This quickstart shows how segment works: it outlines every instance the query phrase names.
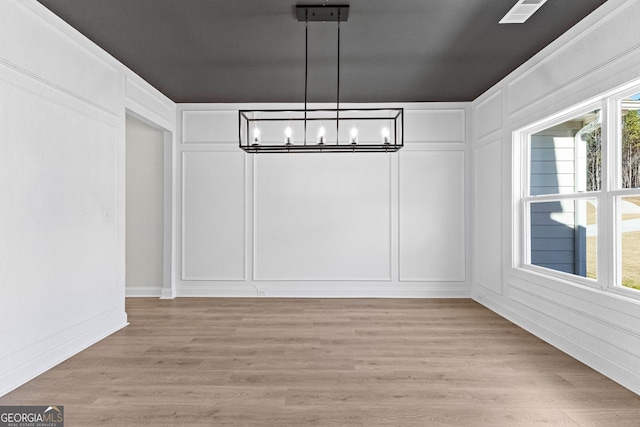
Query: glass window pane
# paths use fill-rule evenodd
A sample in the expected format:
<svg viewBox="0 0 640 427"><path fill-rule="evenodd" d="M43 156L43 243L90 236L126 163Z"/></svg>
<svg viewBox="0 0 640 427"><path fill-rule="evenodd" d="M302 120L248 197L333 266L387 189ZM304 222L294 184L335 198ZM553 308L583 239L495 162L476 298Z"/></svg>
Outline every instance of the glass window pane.
<svg viewBox="0 0 640 427"><path fill-rule="evenodd" d="M623 100L621 104L622 128L622 139L620 147L621 179L622 188L640 188L640 115L638 111L640 108L640 93Z"/></svg>
<svg viewBox="0 0 640 427"><path fill-rule="evenodd" d="M640 290L640 195L633 197L625 197L620 199L619 209L621 217L621 243L622 251L621 255L622 273L622 285L629 288Z"/></svg>
<svg viewBox="0 0 640 427"><path fill-rule="evenodd" d="M530 224L530 258L531 264L584 277L596 278L597 229L596 224L597 206L596 199L582 199L578 200L567 200L547 202L533 202L529 204Z"/></svg>
<svg viewBox="0 0 640 427"><path fill-rule="evenodd" d="M601 179L601 128L600 109L574 118L531 135L530 152L530 195L563 194L586 191L599 191Z"/></svg>

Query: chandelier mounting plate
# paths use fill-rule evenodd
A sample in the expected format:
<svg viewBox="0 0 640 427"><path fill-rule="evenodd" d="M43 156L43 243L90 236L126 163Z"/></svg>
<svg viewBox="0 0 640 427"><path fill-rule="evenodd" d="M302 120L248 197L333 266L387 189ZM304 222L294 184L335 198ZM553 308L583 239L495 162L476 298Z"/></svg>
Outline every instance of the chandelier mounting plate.
<svg viewBox="0 0 640 427"><path fill-rule="evenodd" d="M296 15L299 22L344 22L348 20L349 10L349 5L296 5Z"/></svg>

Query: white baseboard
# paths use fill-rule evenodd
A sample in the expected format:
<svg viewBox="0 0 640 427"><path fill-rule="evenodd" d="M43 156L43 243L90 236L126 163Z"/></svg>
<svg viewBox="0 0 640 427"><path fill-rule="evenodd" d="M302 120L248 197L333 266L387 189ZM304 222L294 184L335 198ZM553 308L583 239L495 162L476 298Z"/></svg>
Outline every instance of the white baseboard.
<svg viewBox="0 0 640 427"><path fill-rule="evenodd" d="M139 286L135 287L131 286L129 287L125 287L125 297L161 297L163 291L162 287L154 286Z"/></svg>
<svg viewBox="0 0 640 427"><path fill-rule="evenodd" d="M169 288L163 288L161 292L160 299L174 299L176 296L174 290Z"/></svg>
<svg viewBox="0 0 640 427"><path fill-rule="evenodd" d="M113 309L85 321L79 324L23 348L8 353L0 354L0 396L4 395L71 357L127 325L127 314Z"/></svg>
<svg viewBox="0 0 640 427"><path fill-rule="evenodd" d="M426 284L407 284L403 283L387 284L374 283L370 284L330 283L331 284L307 282L302 283L294 282L253 282L252 284L238 283L227 285L181 284L176 288L175 296L180 297L258 297L293 298L471 298L471 293L467 283L453 282Z"/></svg>
<svg viewBox="0 0 640 427"><path fill-rule="evenodd" d="M615 357L603 355L598 349L586 347L567 336L560 334L536 320L509 306L509 300L502 296L488 291L477 293L475 288L472 296L474 300L553 346L639 395L640 395L640 373L631 370L615 362Z"/></svg>

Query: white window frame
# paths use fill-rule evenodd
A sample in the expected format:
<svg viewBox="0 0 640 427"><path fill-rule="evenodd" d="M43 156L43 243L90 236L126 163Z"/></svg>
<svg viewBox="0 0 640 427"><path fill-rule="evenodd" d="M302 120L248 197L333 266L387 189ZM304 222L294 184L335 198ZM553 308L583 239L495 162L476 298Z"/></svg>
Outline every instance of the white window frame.
<svg viewBox="0 0 640 427"><path fill-rule="evenodd" d="M572 285L601 290L640 300L640 291L622 286L622 266L621 217L618 213L620 198L631 196L640 196L640 189L621 189L621 163L619 145L622 139L621 118L621 100L640 93L640 79L615 90L591 99L518 129L513 132L512 169L512 188L513 192L512 217L512 268ZM602 170L601 189L597 191L530 196L530 148L532 135L580 115L600 109L602 122L601 127ZM597 279L592 279L531 264L531 251L530 204L537 202L571 200L583 200L595 198L597 206Z"/></svg>
<svg viewBox="0 0 640 427"><path fill-rule="evenodd" d="M610 207L609 214L612 219L606 225L610 234L610 243L609 250L611 266L610 278L607 288L612 291L624 295L631 295L636 297L640 296L640 291L622 286L622 242L620 206L620 201L623 197L634 196L640 197L640 188L622 189L622 168L621 149L618 149L618 144L622 142L622 100L640 93L640 83L636 82L630 88L619 91L608 98L609 107L612 113L610 119L611 127L610 138L615 141L608 153L611 159L609 163L610 167L609 186L608 190Z"/></svg>

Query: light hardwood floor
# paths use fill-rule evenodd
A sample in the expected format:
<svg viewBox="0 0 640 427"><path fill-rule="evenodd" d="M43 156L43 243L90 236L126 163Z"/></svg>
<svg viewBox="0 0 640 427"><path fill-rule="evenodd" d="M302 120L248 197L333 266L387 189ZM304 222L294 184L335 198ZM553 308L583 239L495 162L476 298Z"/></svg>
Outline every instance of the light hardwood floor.
<svg viewBox="0 0 640 427"><path fill-rule="evenodd" d="M0 405L64 405L67 427L114 426L300 426L304 425L495 426L556 424L566 426L640 426L640 397L566 355L471 300L349 299L248 299L186 298L167 300L126 299L130 325L0 399Z"/></svg>

